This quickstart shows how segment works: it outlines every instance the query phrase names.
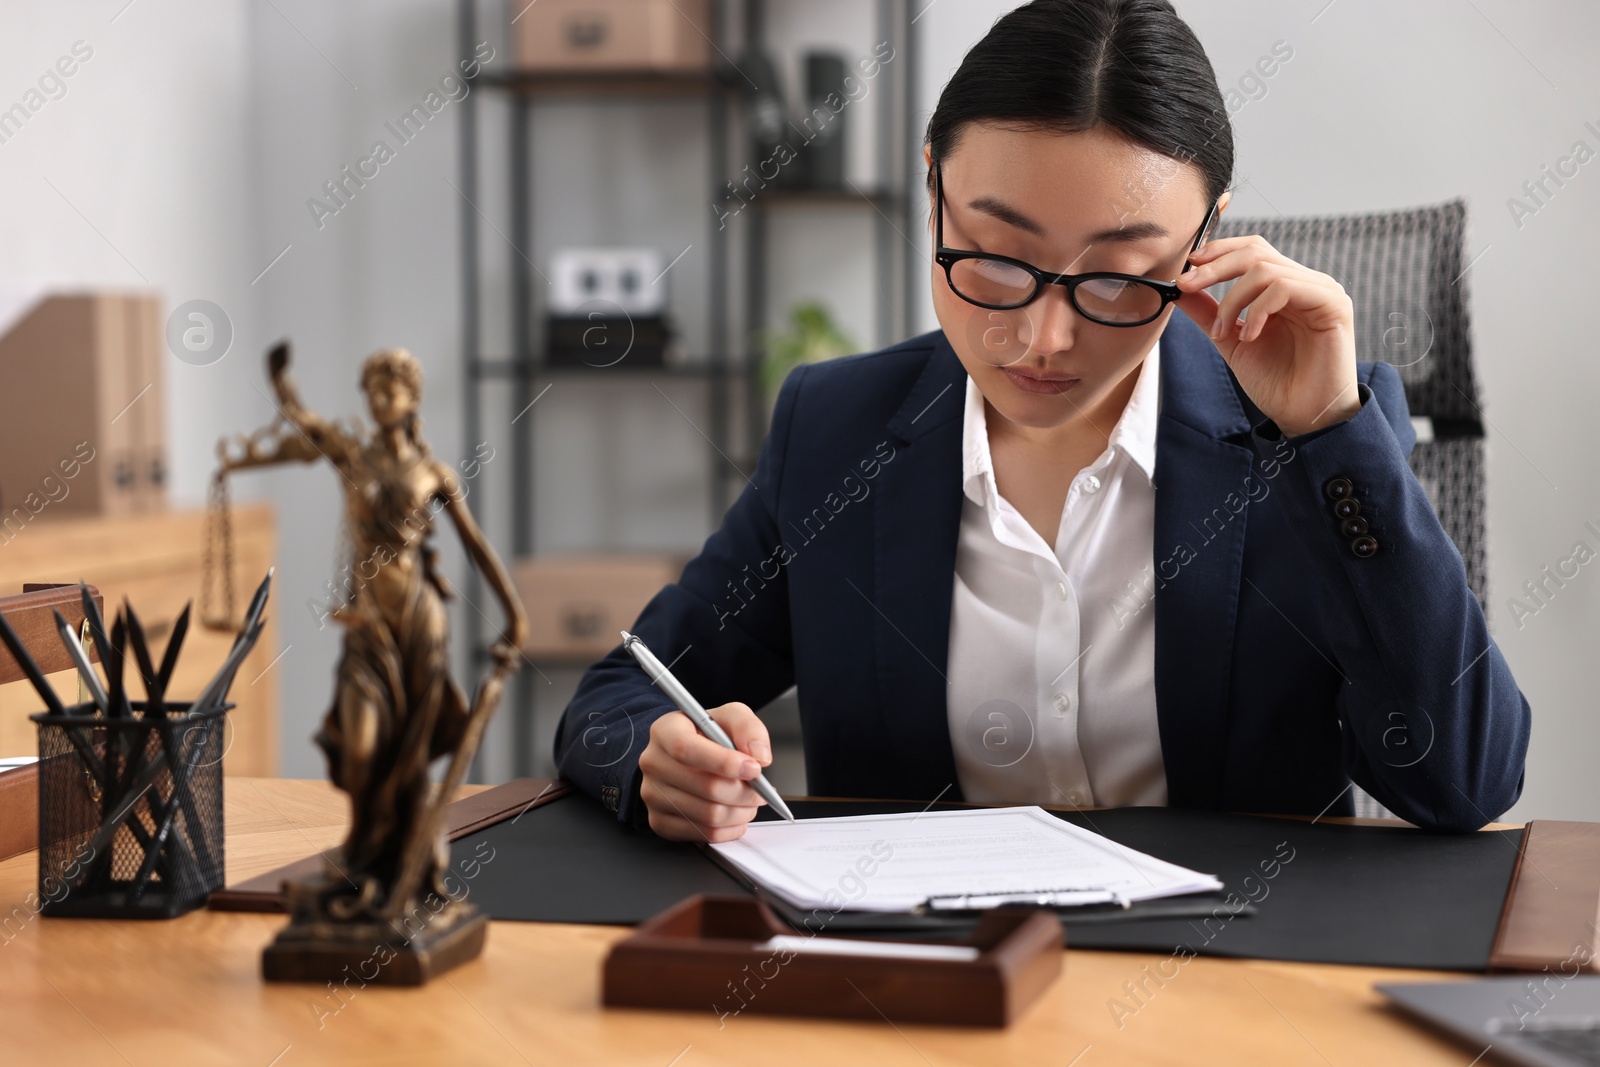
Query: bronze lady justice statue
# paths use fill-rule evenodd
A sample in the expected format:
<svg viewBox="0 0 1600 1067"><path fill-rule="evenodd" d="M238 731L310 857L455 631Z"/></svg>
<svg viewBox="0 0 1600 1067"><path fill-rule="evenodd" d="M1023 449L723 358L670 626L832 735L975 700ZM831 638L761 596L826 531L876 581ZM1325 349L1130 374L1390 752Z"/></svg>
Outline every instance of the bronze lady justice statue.
<svg viewBox="0 0 1600 1067"><path fill-rule="evenodd" d="M444 876L450 862L441 815L479 742L526 635L526 617L506 572L464 503L465 491L454 469L435 459L417 431L422 375L416 359L402 349L379 350L362 365L361 384L377 429L364 441L358 428L336 425L305 409L288 374L289 348L281 343L268 358L281 421L246 438L219 442L219 480L232 471L287 462L326 459L340 475L351 564L345 604L331 614L345 629L334 700L315 739L327 758L331 781L351 797L352 821L347 839L320 878L286 885L291 921L263 956L265 977L292 980L334 978L348 965L361 964L363 980L414 984L480 952L486 920L467 901L453 899ZM503 607L507 623L493 650L494 666L470 706L449 675L447 599L451 594L429 541L434 513L441 508L453 522L468 554ZM441 790L430 788L430 763L445 754L452 759Z"/></svg>

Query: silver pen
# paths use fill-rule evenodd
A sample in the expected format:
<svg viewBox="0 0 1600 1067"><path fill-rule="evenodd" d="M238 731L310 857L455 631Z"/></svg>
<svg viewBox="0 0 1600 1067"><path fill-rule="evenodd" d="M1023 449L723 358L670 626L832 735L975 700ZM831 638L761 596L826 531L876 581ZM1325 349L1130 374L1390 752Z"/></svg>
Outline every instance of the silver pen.
<svg viewBox="0 0 1600 1067"><path fill-rule="evenodd" d="M726 748L737 750L727 733L713 720L702 706L648 648L640 638L625 631L621 631L624 646L634 657L645 672L664 693L671 698L705 736ZM761 773L749 784L777 813L790 822L796 821L790 810L778 793Z"/></svg>
<svg viewBox="0 0 1600 1067"><path fill-rule="evenodd" d="M93 701L103 714L109 717L112 713L109 696L79 640L59 611L54 611L54 619L58 633L85 687L90 694Z"/></svg>

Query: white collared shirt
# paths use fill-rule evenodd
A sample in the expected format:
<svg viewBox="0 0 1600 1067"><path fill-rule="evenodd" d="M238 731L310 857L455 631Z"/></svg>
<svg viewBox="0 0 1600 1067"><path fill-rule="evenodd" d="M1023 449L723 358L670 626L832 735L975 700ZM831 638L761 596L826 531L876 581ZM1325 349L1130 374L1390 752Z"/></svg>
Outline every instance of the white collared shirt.
<svg viewBox="0 0 1600 1067"><path fill-rule="evenodd" d="M969 376L963 426L963 506L956 561L948 660L948 719L961 791L968 801L1079 806L1164 805L1168 799L1154 692L1153 478L1159 401L1159 337L1141 367L1137 384L1101 455L1073 477L1053 549L997 490L981 393Z"/></svg>

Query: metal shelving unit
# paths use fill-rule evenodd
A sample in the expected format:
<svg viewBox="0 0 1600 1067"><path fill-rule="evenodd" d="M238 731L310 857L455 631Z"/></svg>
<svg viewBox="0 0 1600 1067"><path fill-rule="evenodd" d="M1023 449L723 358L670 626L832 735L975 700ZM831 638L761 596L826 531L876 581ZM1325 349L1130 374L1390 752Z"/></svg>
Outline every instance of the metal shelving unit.
<svg viewBox="0 0 1600 1067"><path fill-rule="evenodd" d="M459 156L464 441L479 441L484 431L484 386L510 384L510 413L525 412L549 379L611 380L620 388L639 388L654 377L701 381L707 390L706 428L712 528L719 524L736 491L752 473L767 429L760 354L746 340L766 324L769 214L817 205L856 205L874 219L876 331L880 345L912 327L914 315L908 295L919 253L905 238L920 213L909 185L916 136L911 108L915 71L911 50L913 13L910 0L874 0L875 33L895 47L896 76L878 101L876 183L872 188L834 190L766 189L746 203L730 227L707 223L707 334L705 350L695 359L663 367L622 364L604 369L546 365L534 316L533 114L540 101L698 99L707 106L707 167L714 181L735 179L750 139L742 99L745 83L731 60L764 39L764 0L714 0L714 68L707 73L593 72L550 73L484 69L471 88L499 93L508 103L508 176L511 200L507 266L512 298L509 354L483 352L481 252L479 92L471 91L460 101ZM521 559L535 553L534 421L518 418L511 423L510 545L507 559ZM533 772L533 689L526 670L510 686L514 773ZM457 0L458 53L469 57L483 29L477 0ZM486 622L477 611L462 613L475 660L487 658ZM735 230L742 241L742 306L735 324L730 262ZM463 593L474 604L481 598L482 583L473 573ZM734 435L734 396L742 415L742 434ZM540 663L552 667L585 667L587 663ZM473 508L485 509L481 487ZM736 21L737 40L727 33Z"/></svg>

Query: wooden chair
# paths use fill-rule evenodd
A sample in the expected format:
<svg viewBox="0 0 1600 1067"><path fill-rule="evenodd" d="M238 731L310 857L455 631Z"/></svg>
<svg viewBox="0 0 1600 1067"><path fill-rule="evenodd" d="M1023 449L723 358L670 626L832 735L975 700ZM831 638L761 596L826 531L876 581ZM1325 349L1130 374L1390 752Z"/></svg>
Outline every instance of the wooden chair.
<svg viewBox="0 0 1600 1067"><path fill-rule="evenodd" d="M0 610L46 676L75 669L56 631L53 613L58 611L76 631L85 619L78 585L26 584L22 594L0 597ZM38 847L38 768L32 764L0 771L0 860ZM0 643L0 684L26 684L26 674L4 645ZM97 589L90 587L94 600L103 609L103 598ZM91 659L98 659L98 650L90 644L86 647Z"/></svg>

